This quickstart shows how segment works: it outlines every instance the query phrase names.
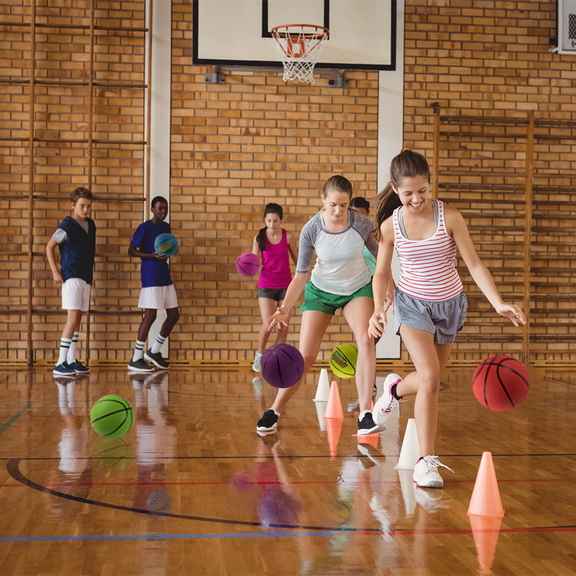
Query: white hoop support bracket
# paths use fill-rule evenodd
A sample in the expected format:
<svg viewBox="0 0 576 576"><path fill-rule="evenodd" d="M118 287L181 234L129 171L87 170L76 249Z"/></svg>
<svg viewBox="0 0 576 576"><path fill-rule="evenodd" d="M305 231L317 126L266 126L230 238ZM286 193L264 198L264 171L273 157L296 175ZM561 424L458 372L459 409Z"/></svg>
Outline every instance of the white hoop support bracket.
<svg viewBox="0 0 576 576"><path fill-rule="evenodd" d="M278 25L270 30L284 68L283 81L303 82L311 84L314 82L314 67L318 61L325 46L325 42L329 36L329 30L321 26L305 24Z"/></svg>

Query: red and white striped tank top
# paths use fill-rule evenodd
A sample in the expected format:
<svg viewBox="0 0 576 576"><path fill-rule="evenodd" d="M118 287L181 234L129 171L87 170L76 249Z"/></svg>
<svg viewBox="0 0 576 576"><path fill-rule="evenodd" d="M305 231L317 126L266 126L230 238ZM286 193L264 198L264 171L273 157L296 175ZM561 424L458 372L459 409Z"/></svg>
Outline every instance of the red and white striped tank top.
<svg viewBox="0 0 576 576"><path fill-rule="evenodd" d="M447 232L444 215L444 206L442 201L438 200L437 205L438 218L437 229L433 236L424 240L410 240L405 237L401 230L399 223L401 207L397 208L393 214L395 245L401 266L401 271L397 286L404 293L419 299L431 301L443 301L456 296L462 292L463 286L455 265L457 248L455 241Z"/></svg>

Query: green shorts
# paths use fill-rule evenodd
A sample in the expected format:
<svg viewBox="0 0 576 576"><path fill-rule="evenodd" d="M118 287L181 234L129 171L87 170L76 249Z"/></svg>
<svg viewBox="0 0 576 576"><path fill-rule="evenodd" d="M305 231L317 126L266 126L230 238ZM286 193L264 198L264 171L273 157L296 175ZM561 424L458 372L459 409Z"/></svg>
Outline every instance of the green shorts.
<svg viewBox="0 0 576 576"><path fill-rule="evenodd" d="M305 288L304 301L300 309L302 311L310 310L319 311L329 314L334 315L339 308L342 308L351 301L360 297L366 297L373 298L372 283L371 281L352 294L348 295L338 295L326 292L318 288L310 281L308 281Z"/></svg>

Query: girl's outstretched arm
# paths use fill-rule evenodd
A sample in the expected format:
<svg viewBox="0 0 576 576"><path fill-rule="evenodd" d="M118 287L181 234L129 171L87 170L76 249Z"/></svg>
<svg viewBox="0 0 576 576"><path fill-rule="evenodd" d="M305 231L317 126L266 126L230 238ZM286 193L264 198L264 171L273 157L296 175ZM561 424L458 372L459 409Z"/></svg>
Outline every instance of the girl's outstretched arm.
<svg viewBox="0 0 576 576"><path fill-rule="evenodd" d="M520 306L504 302L495 284L491 273L478 256L472 241L466 224L461 214L455 209L445 205L445 217L448 230L455 241L459 251L473 279L498 314L510 319L515 326L526 323L526 318Z"/></svg>

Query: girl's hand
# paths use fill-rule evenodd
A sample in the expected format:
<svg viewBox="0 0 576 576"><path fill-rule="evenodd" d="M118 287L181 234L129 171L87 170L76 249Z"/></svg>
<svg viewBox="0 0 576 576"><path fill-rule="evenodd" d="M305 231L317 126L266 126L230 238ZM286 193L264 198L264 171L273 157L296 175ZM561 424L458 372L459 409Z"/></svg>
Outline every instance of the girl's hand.
<svg viewBox="0 0 576 576"><path fill-rule="evenodd" d="M521 323L522 325L526 324L526 318L521 308L515 305L511 304L501 303L503 304L495 308L497 313L505 317L509 318L517 328Z"/></svg>
<svg viewBox="0 0 576 576"><path fill-rule="evenodd" d="M53 273L53 280L56 284L60 285L64 283L64 278L60 271L58 271Z"/></svg>
<svg viewBox="0 0 576 576"><path fill-rule="evenodd" d="M283 306L279 306L277 310L269 319L268 331L271 331L275 324L277 325L279 330L282 325L288 326L287 321L289 314Z"/></svg>
<svg viewBox="0 0 576 576"><path fill-rule="evenodd" d="M375 338L378 338L382 336L384 332L384 327L387 323L386 311L383 309L374 312L369 321L368 332L369 335Z"/></svg>

